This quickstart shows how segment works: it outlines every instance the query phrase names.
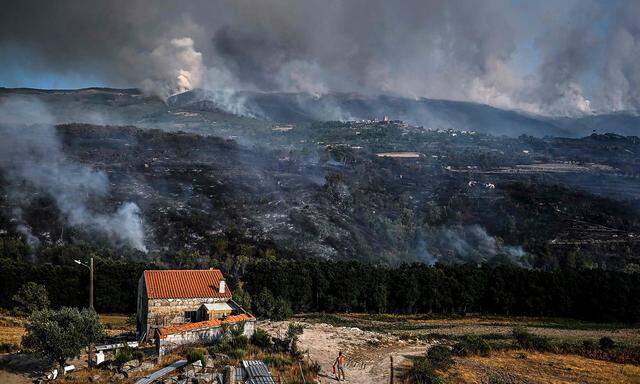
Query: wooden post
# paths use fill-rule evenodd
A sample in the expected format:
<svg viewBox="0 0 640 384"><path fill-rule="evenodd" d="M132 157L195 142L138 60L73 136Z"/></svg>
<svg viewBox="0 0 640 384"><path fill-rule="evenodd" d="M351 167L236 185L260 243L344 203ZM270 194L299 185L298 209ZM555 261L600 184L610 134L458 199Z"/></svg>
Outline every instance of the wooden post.
<svg viewBox="0 0 640 384"><path fill-rule="evenodd" d="M394 369L393 356L390 356L390 384L394 384Z"/></svg>
<svg viewBox="0 0 640 384"><path fill-rule="evenodd" d="M303 383L306 384L306 378L305 380L302 364L299 360L299 366L302 378Z"/></svg>

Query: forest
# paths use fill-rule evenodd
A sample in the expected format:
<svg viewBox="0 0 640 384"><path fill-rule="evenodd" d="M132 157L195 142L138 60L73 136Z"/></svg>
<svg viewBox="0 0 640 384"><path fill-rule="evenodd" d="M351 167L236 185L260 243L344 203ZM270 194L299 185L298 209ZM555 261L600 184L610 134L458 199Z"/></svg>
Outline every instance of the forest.
<svg viewBox="0 0 640 384"><path fill-rule="evenodd" d="M202 258L179 268L214 267L222 270L234 292L234 298L260 316L273 317L275 308L284 313L322 312L425 313L436 315L462 315L470 313L564 317L598 321L636 323L640 317L640 274L598 269L581 269L566 268L549 271L529 269L507 264L481 264L427 265L422 263L404 264L394 267L355 261L327 261L315 259L297 259L277 258L268 248L263 252L258 245L255 257L223 256L208 259L205 266ZM13 308L12 297L24 283L32 281L45 285L53 306L85 306L88 300L89 273L87 269L73 263L73 259L85 257L83 249L61 246L55 250L57 255L47 262L35 263L29 261L17 242L4 239L0 245L0 307ZM101 313L134 313L138 279L144 269L165 268L167 264L137 262L94 255L96 260L95 285L95 307Z"/></svg>

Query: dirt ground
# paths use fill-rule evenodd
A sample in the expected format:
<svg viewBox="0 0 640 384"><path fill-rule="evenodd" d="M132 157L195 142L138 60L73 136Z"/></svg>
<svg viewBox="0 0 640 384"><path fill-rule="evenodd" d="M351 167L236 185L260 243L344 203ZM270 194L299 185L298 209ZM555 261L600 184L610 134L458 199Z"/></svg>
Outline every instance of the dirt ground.
<svg viewBox="0 0 640 384"><path fill-rule="evenodd" d="M302 350L308 350L309 358L320 363L321 367L320 378L320 383L336 383L332 371L332 365L339 351L343 351L346 357L346 374L348 382L358 384L389 383L390 357L394 357L394 365L400 366L408 356L423 355L431 344L423 342L405 342L393 336L389 336L378 333L363 331L357 328L335 327L327 324L302 322L305 327L304 331L299 340L299 345ZM274 336L283 337L290 322L259 322L257 326L265 330Z"/></svg>
<svg viewBox="0 0 640 384"><path fill-rule="evenodd" d="M598 384L603 383L640 384L640 367L595 360L573 355L546 354L521 351L493 352L491 357L456 358L454 367L447 374L447 382L484 384L494 382L525 384L551 383L556 384L581 383ZM355 327L341 327L318 322L297 321L305 326L304 332L300 338L299 345L302 350L308 350L308 358L319 362L321 366L320 383L336 383L332 371L332 365L337 354L341 349L347 357L346 374L349 383L389 383L390 357L394 358L396 382L400 383L399 376L400 370L409 363L408 358L425 353L428 348L438 342L426 342L415 339L403 341L395 333L364 331ZM609 334L628 341L636 341L640 336L635 329L603 330L586 330L562 329L539 327L540 333L553 337L571 338L584 336L594 338ZM452 321L439 320L438 324L431 324L450 334L479 333L495 333L503 327L506 334L514 324L474 324L470 321ZM260 322L256 325L274 336L283 337L290 322Z"/></svg>

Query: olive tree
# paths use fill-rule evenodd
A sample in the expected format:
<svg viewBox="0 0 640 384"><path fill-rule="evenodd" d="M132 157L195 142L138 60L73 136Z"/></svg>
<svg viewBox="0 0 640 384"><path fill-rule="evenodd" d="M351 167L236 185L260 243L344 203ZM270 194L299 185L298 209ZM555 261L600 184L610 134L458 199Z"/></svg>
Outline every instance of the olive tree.
<svg viewBox="0 0 640 384"><path fill-rule="evenodd" d="M83 349L102 338L104 334L104 329L96 312L91 309L78 310L77 308L64 307L58 310L47 309L34 311L29 318L26 328L26 334L22 340L23 346L55 361L59 364L63 373L66 360L80 355Z"/></svg>

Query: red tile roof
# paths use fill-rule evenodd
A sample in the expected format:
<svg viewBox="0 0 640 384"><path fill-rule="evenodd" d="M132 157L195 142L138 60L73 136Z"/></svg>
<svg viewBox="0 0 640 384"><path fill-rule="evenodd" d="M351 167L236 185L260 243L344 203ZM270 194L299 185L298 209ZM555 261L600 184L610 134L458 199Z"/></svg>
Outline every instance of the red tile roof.
<svg viewBox="0 0 640 384"><path fill-rule="evenodd" d="M230 298L232 295L227 285L223 293L219 293L219 287L220 281L224 279L220 270L214 269L207 270L150 270L144 271L144 279L148 298L152 299L165 298Z"/></svg>
<svg viewBox="0 0 640 384"><path fill-rule="evenodd" d="M158 330L160 338L166 338L168 335L209 328L218 327L224 324L238 323L243 321L247 321L255 319L253 316L246 314L230 315L223 319L213 319L205 321L160 327Z"/></svg>

